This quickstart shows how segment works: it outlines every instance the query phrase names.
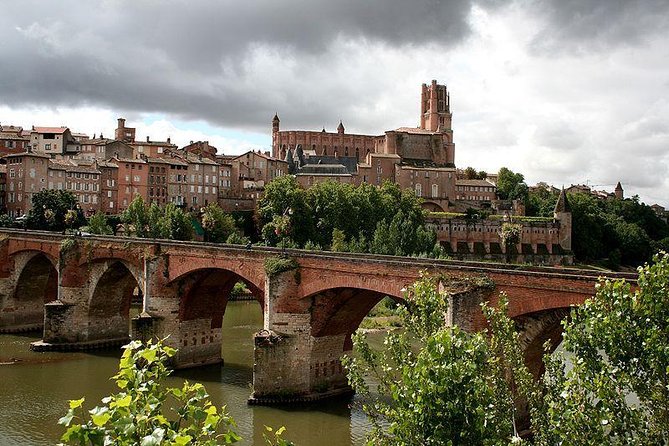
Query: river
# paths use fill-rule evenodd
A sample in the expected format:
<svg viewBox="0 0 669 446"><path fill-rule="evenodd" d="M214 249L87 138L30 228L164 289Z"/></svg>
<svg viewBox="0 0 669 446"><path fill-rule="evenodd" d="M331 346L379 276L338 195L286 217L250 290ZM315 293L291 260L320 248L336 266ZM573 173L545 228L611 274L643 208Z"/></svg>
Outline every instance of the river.
<svg viewBox="0 0 669 446"><path fill-rule="evenodd" d="M288 408L273 408L247 405L252 377L253 353L253 333L262 327L262 314L259 305L254 302L230 302L227 307L222 330L224 366L212 366L177 372L167 380L169 386L180 386L184 379L204 383L214 405L225 405L237 423L237 431L243 438L239 445L261 445L265 425L276 427L285 426L287 430L285 437L299 446L320 445L346 446L363 444L365 433L369 426L364 415L355 403L355 398L319 403L314 405ZM0 446L55 445L64 430L56 421L67 412L68 400L86 397L85 408L93 408L102 397L118 390L109 379L117 370L120 351L110 351L90 353L36 353L29 350L30 342L38 340L40 336L36 333L28 335L0 335L0 363L16 358L18 362L8 365L0 365Z"/></svg>

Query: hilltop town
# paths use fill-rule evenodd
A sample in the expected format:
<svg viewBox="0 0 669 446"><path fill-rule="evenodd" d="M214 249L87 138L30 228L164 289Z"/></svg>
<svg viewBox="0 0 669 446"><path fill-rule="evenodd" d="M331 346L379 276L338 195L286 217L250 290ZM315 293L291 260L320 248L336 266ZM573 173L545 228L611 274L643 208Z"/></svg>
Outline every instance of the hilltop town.
<svg viewBox="0 0 669 446"><path fill-rule="evenodd" d="M499 196L497 175L456 167L450 96L446 86L433 82L421 85L419 127L399 127L376 135L348 134L340 121L336 132L281 129L279 116L275 115L271 122L272 151L248 151L240 155L225 155L207 141L197 141L180 148L168 137L164 140L138 139L136 128L127 126L125 119L119 117L113 138L77 133L67 127L34 127L27 129L9 124L0 125L0 211L18 219L30 211L33 194L45 189L65 190L74 193L85 216L99 213L116 216L126 210L135 197L140 196L146 203L173 204L193 213L214 202L228 212L253 211L267 184L279 177L292 174L304 189L326 181L356 185L394 183L403 189L412 189L430 215L428 223L436 232L439 243L451 255L466 259L485 258L498 260L507 257L507 248L500 238L502 223L514 220L523 227L513 249L517 260L541 263L571 263L572 222L566 192L584 192L604 200L623 197L623 188L619 182L614 192L598 191L582 185L572 185L563 192L543 182L534 187L560 196L551 217L527 219L522 201ZM654 210L664 217L664 209L655 204ZM472 215L494 217L472 219Z"/></svg>

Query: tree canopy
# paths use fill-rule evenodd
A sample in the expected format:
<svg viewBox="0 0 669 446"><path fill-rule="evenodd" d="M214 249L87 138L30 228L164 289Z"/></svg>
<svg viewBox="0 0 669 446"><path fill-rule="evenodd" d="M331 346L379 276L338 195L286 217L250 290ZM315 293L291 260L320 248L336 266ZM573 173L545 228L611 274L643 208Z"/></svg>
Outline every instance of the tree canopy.
<svg viewBox="0 0 669 446"><path fill-rule="evenodd" d="M524 176L520 173L515 173L506 167L502 167L498 172L497 187L497 192L500 199L519 200L525 201L528 194L528 187L524 180Z"/></svg>
<svg viewBox="0 0 669 446"><path fill-rule="evenodd" d="M29 228L46 230L59 231L69 228L76 228L85 224L86 220L79 206L76 196L70 191L50 189L45 189L32 195L32 207L28 215L26 223Z"/></svg>
<svg viewBox="0 0 669 446"><path fill-rule="evenodd" d="M142 238L157 238L177 240L191 240L193 237L193 227L190 214L177 207L172 202L162 207L154 203L147 206L142 197L138 195L121 215L127 233Z"/></svg>
<svg viewBox="0 0 669 446"><path fill-rule="evenodd" d="M563 352L545 355L546 373L536 382L525 365L515 324L506 314L507 298L501 295L498 307L482 306L490 328L484 333L468 333L445 324L448 296L437 291L435 279L425 277L408 289L405 297L409 303L400 311L406 330L388 333L381 351L371 349L361 332L354 335L355 356L345 358L350 383L363 397L363 409L372 423L367 444L392 445L497 445L522 444L542 446L564 445L663 445L669 443L669 296L669 254L659 253L653 263L640 269L637 289L624 281L601 281L594 296L572 312L563 322ZM533 438L521 439L517 432L523 407L529 415ZM375 390L368 385L370 375L379 383ZM547 353L556 347L547 345Z"/></svg>
<svg viewBox="0 0 669 446"><path fill-rule="evenodd" d="M411 190L401 190L396 184L386 183L379 187L367 184L358 186L330 181L316 184L305 191L293 176L283 176L269 183L259 204L258 209L263 238L269 244L274 245L288 241L288 246L333 248L343 251L368 252L395 255L408 255L435 252L436 235L425 228L425 212L421 207L421 202Z"/></svg>

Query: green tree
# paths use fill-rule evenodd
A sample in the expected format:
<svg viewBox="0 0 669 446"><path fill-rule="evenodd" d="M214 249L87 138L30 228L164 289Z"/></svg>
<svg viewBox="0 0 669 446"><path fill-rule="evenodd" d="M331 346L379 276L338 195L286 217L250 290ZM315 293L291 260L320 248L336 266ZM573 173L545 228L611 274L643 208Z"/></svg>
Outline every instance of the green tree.
<svg viewBox="0 0 669 446"><path fill-rule="evenodd" d="M368 444L381 445L500 445L521 441L514 429L516 416L515 403L520 391L533 388L531 377L524 364L512 323L503 311L488 309L486 313L495 330L490 333L467 333L456 327L449 327L445 324L448 296L438 291L433 278L424 277L408 289L405 295L407 306L398 308L405 330L387 333L384 343L385 349L379 351L371 349L361 332L354 335L355 355L344 359L352 386L366 399L363 408L373 427L368 435ZM379 396L375 398L366 378L374 377L379 386L375 391ZM490 285L464 281L471 292Z"/></svg>
<svg viewBox="0 0 669 446"><path fill-rule="evenodd" d="M173 203L169 203L163 207L155 203L147 206L142 197L138 195L130 204L120 217L123 222L127 233L142 238L152 238L178 240L192 240L193 236L193 228L191 216Z"/></svg>
<svg viewBox="0 0 669 446"><path fill-rule="evenodd" d="M262 197L258 203L258 211L259 225L263 239L270 245L277 245L284 237L279 228L280 237L276 232L278 220L274 217L287 216L289 221L287 228L288 232L285 236L295 241L301 247L309 240L313 240L315 232L313 222L312 213L306 196L306 192L299 184L294 176L286 175L275 179L266 186Z"/></svg>
<svg viewBox="0 0 669 446"><path fill-rule="evenodd" d="M108 223L107 219L105 215L98 211L97 213L90 217L88 221L88 225L84 229L88 232L93 234L106 235L110 235L113 233L112 229Z"/></svg>
<svg viewBox="0 0 669 446"><path fill-rule="evenodd" d="M169 203L164 206L162 211L163 213L158 222L158 226L161 230L161 236L166 239L187 241L188 240L192 240L194 231L192 221L190 214L184 211L173 203Z"/></svg>
<svg viewBox="0 0 669 446"><path fill-rule="evenodd" d="M342 240L346 242L346 250L396 255L412 255L433 252L437 235L425 228L425 214L420 201L411 190L401 190L396 184L384 183L381 187L365 184L357 186L329 181L317 184L304 191L293 177L281 177L268 185L264 196L259 204L259 213L262 226L262 236L267 244L276 245L285 240L300 246L318 246L335 250L343 249Z"/></svg>
<svg viewBox="0 0 669 446"><path fill-rule="evenodd" d="M634 289L625 281L601 282L594 297L576 309L564 325L564 353L546 358L546 428L540 431L539 439L548 444L592 445L596 444L619 445L669 445L669 316L669 255L660 252L655 258L655 264L640 269L638 288ZM565 373L566 362L573 364L573 368Z"/></svg>
<svg viewBox="0 0 669 446"><path fill-rule="evenodd" d="M524 176L519 173L515 173L506 167L502 167L498 172L497 189L497 193L501 199L518 200L526 201L528 193L528 188L524 180Z"/></svg>
<svg viewBox="0 0 669 446"><path fill-rule="evenodd" d="M536 382L525 365L515 324L507 315L507 299L502 295L497 308L482 306L490 330L486 333L466 333L456 327L445 327L448 296L439 293L432 279L424 278L409 288L405 296L408 305L399 309L406 331L387 334L382 351L372 350L360 332L354 335L355 356L344 358L351 384L366 399L363 409L372 422L367 444L399 445L449 444L454 445L501 445L524 443L540 446L567 445L669 445L669 254L661 253L654 258L655 263L640 270L637 288L624 281L601 281L594 296L579 307L564 321L563 352L545 356L546 373ZM524 406L529 414L534 439L521 441L515 430ZM379 384L376 397L368 384L367 376L373 376Z"/></svg>
<svg viewBox="0 0 669 446"><path fill-rule="evenodd" d="M26 223L29 228L47 230L60 231L65 229L65 218L68 211L73 210L75 214L70 227L75 228L84 225L86 221L78 205L77 197L72 192L62 190L46 189L34 194L32 198L32 207L28 215Z"/></svg>
<svg viewBox="0 0 669 446"><path fill-rule="evenodd" d="M129 205L127 209L122 212L121 219L125 228L125 232L139 237L145 238L149 236L149 217L147 208L143 199L140 195L137 195Z"/></svg>
<svg viewBox="0 0 669 446"><path fill-rule="evenodd" d="M217 243L224 243L234 233L238 232L236 227L234 218L229 214L225 212L215 203L211 203L205 207L202 216L202 225L205 231L205 240Z"/></svg>
<svg viewBox="0 0 669 446"><path fill-rule="evenodd" d="M541 188L528 192L525 211L527 216L553 217L554 210L559 194L550 192L549 190L542 188Z"/></svg>
<svg viewBox="0 0 669 446"><path fill-rule="evenodd" d="M11 226L13 222L10 216L6 214L0 214L0 227L11 227Z"/></svg>
<svg viewBox="0 0 669 446"><path fill-rule="evenodd" d="M340 230L335 228L332 235L332 241L331 250L337 252L345 252L349 251L349 247L346 241L346 238L344 232Z"/></svg>
<svg viewBox="0 0 669 446"><path fill-rule="evenodd" d="M473 167L467 167L464 171L464 175L466 179L471 180L482 179L480 180L488 178L487 177L487 172L482 170L477 172Z"/></svg>

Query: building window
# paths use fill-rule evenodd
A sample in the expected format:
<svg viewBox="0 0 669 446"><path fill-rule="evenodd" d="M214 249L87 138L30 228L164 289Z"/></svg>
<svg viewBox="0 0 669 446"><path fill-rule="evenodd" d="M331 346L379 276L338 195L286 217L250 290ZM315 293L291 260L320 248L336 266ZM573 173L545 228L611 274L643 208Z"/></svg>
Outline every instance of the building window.
<svg viewBox="0 0 669 446"><path fill-rule="evenodd" d="M434 197L438 197L438 186L437 184L433 184L432 187L432 196Z"/></svg>
<svg viewBox="0 0 669 446"><path fill-rule="evenodd" d="M415 186L415 193L417 197L423 196L422 195L422 185L419 183L418 182Z"/></svg>

